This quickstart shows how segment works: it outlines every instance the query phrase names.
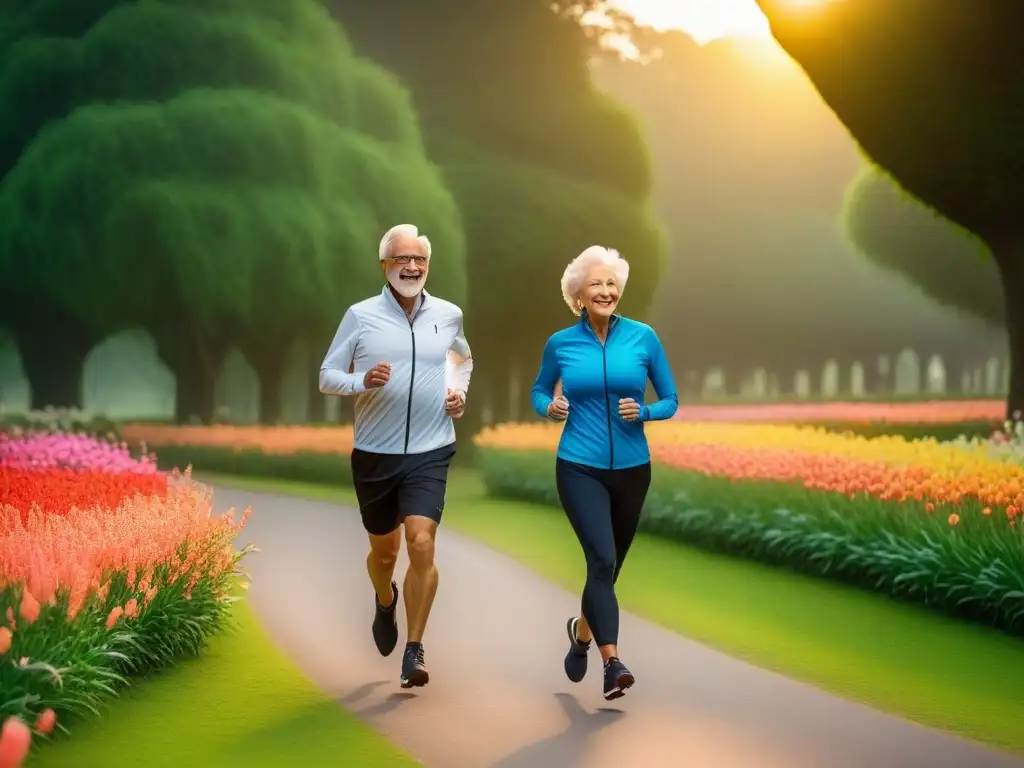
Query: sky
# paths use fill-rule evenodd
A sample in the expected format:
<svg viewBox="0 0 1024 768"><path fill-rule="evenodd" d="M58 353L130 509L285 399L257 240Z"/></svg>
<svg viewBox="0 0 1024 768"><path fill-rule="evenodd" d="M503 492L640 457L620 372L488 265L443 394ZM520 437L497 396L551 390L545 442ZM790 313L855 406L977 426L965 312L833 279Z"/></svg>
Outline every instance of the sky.
<svg viewBox="0 0 1024 768"><path fill-rule="evenodd" d="M618 6L635 17L641 23L662 29L676 28L687 31L700 45L723 37L759 38L764 39L769 37L768 23L754 0L616 0Z"/></svg>

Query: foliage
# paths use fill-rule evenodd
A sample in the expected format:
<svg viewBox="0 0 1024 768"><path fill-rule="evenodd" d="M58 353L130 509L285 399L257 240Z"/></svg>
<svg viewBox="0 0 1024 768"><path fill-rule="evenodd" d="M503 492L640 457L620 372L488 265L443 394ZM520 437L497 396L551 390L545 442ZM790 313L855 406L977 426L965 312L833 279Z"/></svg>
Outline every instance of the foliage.
<svg viewBox="0 0 1024 768"><path fill-rule="evenodd" d="M871 160L890 173L905 191L985 241L999 267L1012 360L1007 412L1024 407L1024 314L1017 309L1024 304L1024 233L1018 211L1024 180L1019 171L1024 155L1018 138L1024 117L1020 106L1024 85L1018 75L1024 65L1024 5L1008 2L979 5L969 0L952 0L938 4L927 0L839 2L795 5L787 0L757 0L769 20L774 37L808 74L824 100L832 107Z"/></svg>
<svg viewBox="0 0 1024 768"><path fill-rule="evenodd" d="M5 492L0 498L0 655L12 661L0 665L0 715L34 722L45 710L56 714L62 724L88 714L98 715L100 706L138 675L143 675L200 652L207 638L224 625L244 551L231 546L249 511L237 523L232 514L214 518L210 490L193 482L188 474L172 476L170 483L149 461L127 462L124 453L70 438L62 451L42 450L55 439L49 434L44 439L8 437L0 464Z"/></svg>
<svg viewBox="0 0 1024 768"><path fill-rule="evenodd" d="M998 327L1005 324L1004 300L997 267L986 247L975 236L952 223L902 191L894 181L879 169L866 166L848 188L843 219L847 238L869 259L915 284L929 296L942 303L970 313Z"/></svg>
<svg viewBox="0 0 1024 768"><path fill-rule="evenodd" d="M394 72L412 90L430 157L441 165L462 212L467 237L469 280L467 323L481 374L477 391L497 409L509 401L508 382L517 377L522 391L532 377L543 338L566 319L558 311L557 274L581 249L596 243L618 248L631 262L631 311L642 314L662 271L664 244L646 204L652 187L652 168L640 126L628 111L593 84L588 67L594 42L578 21L600 3L552 3L546 0L493 4L468 3L451 0L426 4L412 0L329 0L328 5L350 33L356 49ZM505 320L515 315L525 349L506 356ZM522 291L540 313L522 313ZM550 286L547 300L536 301L540 280Z"/></svg>
<svg viewBox="0 0 1024 768"><path fill-rule="evenodd" d="M48 407L43 409L20 412L7 412L0 409L0 432L8 432L19 429L28 429L36 431L54 431L84 433L106 435L116 440L119 434L119 425L114 421L104 416L76 408L60 408Z"/></svg>
<svg viewBox="0 0 1024 768"><path fill-rule="evenodd" d="M1024 507L1024 465L983 449L966 451L960 445L886 437L868 439L784 426L716 425L669 425L650 432L652 454L658 465L641 524L644 530L716 550L787 566L885 592L1024 635L1024 529L1018 524ZM507 425L478 435L478 461L491 493L557 504L552 463L559 430L549 425Z"/></svg>
<svg viewBox="0 0 1024 768"><path fill-rule="evenodd" d="M682 31L641 30L642 46L659 51L648 63L601 58L594 67L596 82L632 109L641 121L658 174L654 203L667 231L669 257L652 318L655 325L674 329L665 342L674 365L696 371L722 365L730 393L758 365L788 373L799 368L818 369L835 356L868 362L906 347L942 353L945 358L978 355L979 338L1001 343L999 335L952 313L857 256L836 225L845 189L861 161L854 142L799 68L772 42L717 40L702 47ZM868 365L868 388L877 387ZM685 370L677 370L677 380L685 380Z"/></svg>
<svg viewBox="0 0 1024 768"><path fill-rule="evenodd" d="M407 93L382 69L354 56L339 27L315 0L288 3L180 0L158 3L97 3L79 11L77 24L58 16L59 2L25 13L13 26L0 76L0 144L18 149L0 187L1 253L19 290L50 298L80 321L105 332L138 323L154 333L161 355L180 378L202 367L208 389L229 342L240 342L246 351L268 347L280 358L297 338L329 335L343 306L364 297L382 283L374 247L384 229L399 221L415 220L431 237L439 254L433 282L458 301L464 291L463 236L458 211L437 169L426 160L417 121ZM28 105L43 88L50 97Z"/></svg>

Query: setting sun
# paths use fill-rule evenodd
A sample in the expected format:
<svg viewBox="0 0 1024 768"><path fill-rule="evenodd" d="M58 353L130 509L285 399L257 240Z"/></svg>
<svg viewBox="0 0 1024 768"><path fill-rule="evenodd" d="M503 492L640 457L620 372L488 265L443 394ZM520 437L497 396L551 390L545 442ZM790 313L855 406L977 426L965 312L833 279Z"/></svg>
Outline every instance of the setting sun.
<svg viewBox="0 0 1024 768"><path fill-rule="evenodd" d="M623 10L635 16L638 22L662 29L676 28L686 31L700 44L726 37L767 39L770 35L768 22L754 0L617 0L617 5Z"/></svg>

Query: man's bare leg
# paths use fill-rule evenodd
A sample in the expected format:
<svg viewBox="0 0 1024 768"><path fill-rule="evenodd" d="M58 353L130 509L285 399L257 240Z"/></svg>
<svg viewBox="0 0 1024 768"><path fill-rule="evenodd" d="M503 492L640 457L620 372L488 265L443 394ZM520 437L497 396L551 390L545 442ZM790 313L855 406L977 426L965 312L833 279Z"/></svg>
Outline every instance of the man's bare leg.
<svg viewBox="0 0 1024 768"><path fill-rule="evenodd" d="M383 535L369 535L370 547L366 562L368 574L373 585L376 597L375 613L372 628L375 643L382 656L388 656L394 650L398 640L398 632L396 618L396 589L393 585L393 577L401 541L400 527L390 533Z"/></svg>
<svg viewBox="0 0 1024 768"><path fill-rule="evenodd" d="M437 522L422 516L408 516L405 520L405 536L410 564L404 580L404 591L407 620L408 643L421 643L429 615L437 591L439 576L434 560Z"/></svg>
<svg viewBox="0 0 1024 768"><path fill-rule="evenodd" d="M379 604L383 607L390 607L393 599L392 583L398 555L401 543L401 532L399 527L390 533L383 535L369 535L370 550L366 561L368 574L375 590Z"/></svg>

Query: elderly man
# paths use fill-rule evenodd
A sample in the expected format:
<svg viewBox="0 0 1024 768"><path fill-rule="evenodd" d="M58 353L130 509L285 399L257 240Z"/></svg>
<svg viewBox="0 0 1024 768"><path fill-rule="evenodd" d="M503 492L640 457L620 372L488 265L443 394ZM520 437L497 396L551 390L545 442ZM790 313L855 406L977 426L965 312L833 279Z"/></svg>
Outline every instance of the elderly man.
<svg viewBox="0 0 1024 768"><path fill-rule="evenodd" d="M388 657L398 642L396 612L399 590L393 578L403 525L410 564L404 580L408 639L403 657L400 681L402 688L425 685L429 679L421 641L439 581L434 559L435 537L444 505L448 470L457 447L453 419L463 416L473 363L463 329L463 312L455 305L425 292L431 257L430 241L412 225L397 225L385 234L379 246L379 258L387 282L380 294L347 308L318 376L322 394L355 396L354 448L351 461L355 489L370 546L366 567L376 593L372 634L380 654Z"/></svg>

